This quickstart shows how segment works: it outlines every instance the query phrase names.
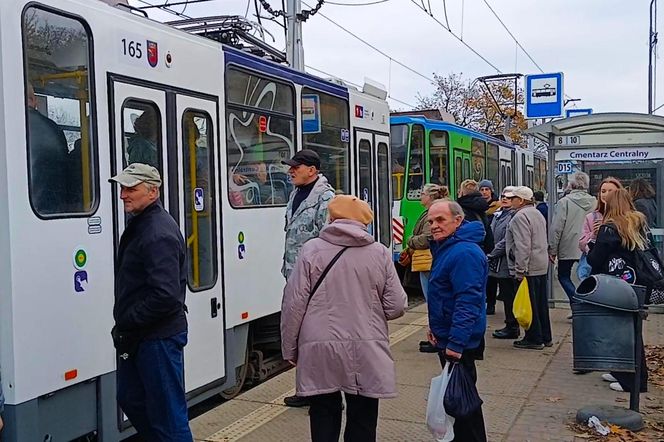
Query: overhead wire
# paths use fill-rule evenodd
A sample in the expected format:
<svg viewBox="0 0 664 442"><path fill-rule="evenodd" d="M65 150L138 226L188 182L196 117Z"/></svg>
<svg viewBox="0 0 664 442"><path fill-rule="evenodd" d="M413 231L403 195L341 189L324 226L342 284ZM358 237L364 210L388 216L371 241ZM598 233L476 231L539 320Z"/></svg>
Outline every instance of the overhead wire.
<svg viewBox="0 0 664 442"><path fill-rule="evenodd" d="M446 5L446 0L443 0L443 4L444 14L446 22L447 28L451 30L451 26L450 28L448 17Z"/></svg>
<svg viewBox="0 0 664 442"><path fill-rule="evenodd" d="M435 83L435 80L431 77L424 74L414 69L402 62L396 59L359 36L343 26L321 13L317 14L322 17L331 23L356 39L360 41L372 49L400 66L424 79L425 79L432 83ZM309 7L304 0L302 3Z"/></svg>
<svg viewBox="0 0 664 442"><path fill-rule="evenodd" d="M411 2L425 13L440 26L446 30L455 38L461 43L468 49L480 58L486 63L499 73L502 73L502 71L485 57L467 43L461 38L455 34L452 30L436 18L433 14L429 13L426 9L419 5L415 0L411 0Z"/></svg>

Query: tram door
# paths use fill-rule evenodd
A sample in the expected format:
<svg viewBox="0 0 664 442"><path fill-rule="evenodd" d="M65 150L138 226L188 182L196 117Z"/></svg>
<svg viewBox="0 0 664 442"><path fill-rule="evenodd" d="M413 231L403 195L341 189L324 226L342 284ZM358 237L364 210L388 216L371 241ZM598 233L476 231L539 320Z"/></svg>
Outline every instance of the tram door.
<svg viewBox="0 0 664 442"><path fill-rule="evenodd" d="M161 90L120 82L113 82L114 164L112 174L117 174L130 163L140 162L152 165L158 169L162 177L161 200L165 208L178 223L186 243L188 266L186 302L188 311L187 318L189 326L188 343L185 349L185 387L188 392L224 377L223 318L221 292L221 284L218 280L218 240L215 230L218 205L216 201L214 179L216 175L212 155L217 118L215 102L175 94ZM127 221L119 195L119 186L110 186L115 209L116 247Z"/></svg>
<svg viewBox="0 0 664 442"><path fill-rule="evenodd" d="M470 153L456 149L454 149L454 180L456 187L454 192L458 192L459 189L462 182L463 181L471 178L471 158Z"/></svg>
<svg viewBox="0 0 664 442"><path fill-rule="evenodd" d="M387 135L358 130L355 133L356 147L355 145L356 195L369 204L374 213L374 221L369 227L369 231L376 239L389 248L392 239L391 220L391 183L390 176L389 139Z"/></svg>

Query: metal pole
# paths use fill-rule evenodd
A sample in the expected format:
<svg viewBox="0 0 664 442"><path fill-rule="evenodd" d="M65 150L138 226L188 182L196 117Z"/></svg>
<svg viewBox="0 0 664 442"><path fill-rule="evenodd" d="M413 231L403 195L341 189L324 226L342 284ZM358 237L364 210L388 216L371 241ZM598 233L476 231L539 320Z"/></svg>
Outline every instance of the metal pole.
<svg viewBox="0 0 664 442"><path fill-rule="evenodd" d="M650 16L649 39L649 55L648 78L648 114L653 114L653 52L657 42L657 33L655 28L654 30L654 24L653 19L656 19L656 0L651 0L650 7Z"/></svg>
<svg viewBox="0 0 664 442"><path fill-rule="evenodd" d="M555 156L556 150L554 146L555 135L553 133L549 133L548 140L548 172L547 181L548 199L548 226L552 225L553 218L555 207L557 200L557 192L555 172L556 171ZM550 264L548 268L547 287L547 297L549 301L549 306L555 306L553 290L554 264Z"/></svg>
<svg viewBox="0 0 664 442"><path fill-rule="evenodd" d="M302 40L302 22L298 17L301 12L301 0L287 0L286 4L287 26L287 46L286 50L288 63L293 69L304 72L305 68L304 63L304 54Z"/></svg>

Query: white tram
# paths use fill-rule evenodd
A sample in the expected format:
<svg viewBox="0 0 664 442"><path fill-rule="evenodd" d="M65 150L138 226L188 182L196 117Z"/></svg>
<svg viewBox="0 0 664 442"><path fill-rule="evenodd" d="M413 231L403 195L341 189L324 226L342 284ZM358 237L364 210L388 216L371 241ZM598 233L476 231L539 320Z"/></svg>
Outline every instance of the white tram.
<svg viewBox="0 0 664 442"><path fill-rule="evenodd" d="M320 152L325 175L336 189L369 200L377 216L371 231L386 247L391 247L389 112L384 91L372 85L363 92L302 73L95 0L4 0L0 1L0 331L0 367L6 401L4 441L62 441L96 433L102 441L120 440L132 431L119 412L115 398L115 354L110 335L112 323L114 254L126 221L116 187L106 181L133 160L152 163L163 173L163 204L180 225L189 250L188 311L189 343L185 349L185 382L190 405L219 393L232 397L247 376L260 380L279 367L278 318L284 281L281 273L285 203L292 188L281 160L306 147Z"/></svg>

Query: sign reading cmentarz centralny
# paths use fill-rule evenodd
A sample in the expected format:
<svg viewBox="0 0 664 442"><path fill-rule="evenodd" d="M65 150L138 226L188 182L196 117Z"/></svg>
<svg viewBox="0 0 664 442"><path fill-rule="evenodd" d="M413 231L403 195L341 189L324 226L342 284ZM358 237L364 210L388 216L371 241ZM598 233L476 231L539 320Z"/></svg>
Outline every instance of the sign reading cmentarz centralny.
<svg viewBox="0 0 664 442"><path fill-rule="evenodd" d="M619 147L616 148L606 147L598 149L596 148L563 149L556 151L556 161L564 161L568 160L600 162L615 161L655 160L664 158L664 147L641 148Z"/></svg>

